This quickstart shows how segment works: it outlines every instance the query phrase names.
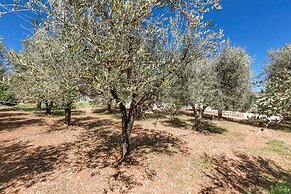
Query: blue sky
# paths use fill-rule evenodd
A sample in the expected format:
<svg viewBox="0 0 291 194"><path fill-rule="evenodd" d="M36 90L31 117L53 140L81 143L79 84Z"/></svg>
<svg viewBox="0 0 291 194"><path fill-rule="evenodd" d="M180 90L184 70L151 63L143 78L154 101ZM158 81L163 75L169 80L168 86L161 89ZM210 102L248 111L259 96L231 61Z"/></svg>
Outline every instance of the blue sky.
<svg viewBox="0 0 291 194"><path fill-rule="evenodd" d="M254 72L254 76L260 74L266 63L267 59L267 50L273 49L277 49L288 43L291 43L291 0L223 0L222 3L223 9L217 12L211 13L209 17L218 27L224 30L225 38L230 38L233 44L245 48L251 56L255 58L252 68Z"/></svg>
<svg viewBox="0 0 291 194"><path fill-rule="evenodd" d="M267 60L267 50L279 48L288 43L291 43L291 0L223 0L222 3L223 9L220 11L215 11L208 16L217 26L217 28L223 29L225 34L225 38L230 38L233 44L245 48L251 56L255 58L252 68L254 72L254 76L260 74ZM32 27L25 21L17 15L13 14L9 14L0 17L0 35L4 40L5 45L7 49L21 50L21 41L26 37L31 34ZM1 4L7 0L0 0Z"/></svg>

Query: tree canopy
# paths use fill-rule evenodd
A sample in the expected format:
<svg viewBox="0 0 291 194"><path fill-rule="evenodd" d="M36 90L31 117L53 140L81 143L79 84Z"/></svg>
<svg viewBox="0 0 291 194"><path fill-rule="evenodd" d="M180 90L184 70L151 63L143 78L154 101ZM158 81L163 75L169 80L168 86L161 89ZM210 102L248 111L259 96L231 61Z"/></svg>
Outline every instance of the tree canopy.
<svg viewBox="0 0 291 194"><path fill-rule="evenodd" d="M280 49L276 50L272 50L268 52L268 57L269 59L268 64L265 70L266 74L265 83L265 89L259 93L259 97L257 103L260 114L261 113L269 115L275 115L290 116L291 110L291 50L291 45L287 45Z"/></svg>
<svg viewBox="0 0 291 194"><path fill-rule="evenodd" d="M8 80L7 73L8 75L8 69L6 63L6 58L5 60L6 55L6 51L4 47L4 45L1 38L0 39L0 101L12 102L14 99L13 95L12 94L9 89Z"/></svg>
<svg viewBox="0 0 291 194"><path fill-rule="evenodd" d="M217 73L218 81L218 85L220 92L217 97L221 99L222 103L222 108L229 110L247 110L246 105L247 106L252 96L251 75L251 67L252 59L248 54L245 49L238 47L233 47L228 43L222 50L220 54L217 59L216 64L215 70Z"/></svg>

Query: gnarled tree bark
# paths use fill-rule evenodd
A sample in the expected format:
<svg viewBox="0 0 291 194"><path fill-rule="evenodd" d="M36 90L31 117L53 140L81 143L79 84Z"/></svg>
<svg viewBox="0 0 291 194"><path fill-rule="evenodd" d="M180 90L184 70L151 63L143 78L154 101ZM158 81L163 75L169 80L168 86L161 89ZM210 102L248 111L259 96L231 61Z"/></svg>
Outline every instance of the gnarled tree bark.
<svg viewBox="0 0 291 194"><path fill-rule="evenodd" d="M195 130L197 130L201 129L202 120L204 112L207 107L207 105L203 106L199 105L201 106L196 107L195 104L192 104L192 109L194 113L195 122L194 125Z"/></svg>
<svg viewBox="0 0 291 194"><path fill-rule="evenodd" d="M64 109L65 111L65 124L70 125L71 123L71 103L67 103L69 104L66 104Z"/></svg>
<svg viewBox="0 0 291 194"><path fill-rule="evenodd" d="M136 119L142 119L143 117L143 110L141 106L136 106L135 110L136 108L135 113Z"/></svg>
<svg viewBox="0 0 291 194"><path fill-rule="evenodd" d="M120 147L121 147L120 153L120 157L118 161L118 163L122 163L130 151L130 134L132 130L134 124L135 116L136 104L133 102L131 102L129 110L127 110L123 102L120 101L115 90L111 90L112 95L115 100L119 103L119 108L121 112L122 116L121 124L122 124L121 143ZM133 100L135 96L133 94Z"/></svg>
<svg viewBox="0 0 291 194"><path fill-rule="evenodd" d="M130 152L130 144L129 137L130 139L130 134L132 130L135 118L135 106L132 102L131 104L127 114L127 111L125 105L121 102L120 101L119 106L122 116L122 125L121 144L121 154L120 152L121 158L120 156L119 162L122 162Z"/></svg>
<svg viewBox="0 0 291 194"><path fill-rule="evenodd" d="M41 105L42 105L41 101L38 101L37 104L37 110L41 110Z"/></svg>
<svg viewBox="0 0 291 194"><path fill-rule="evenodd" d="M46 115L51 115L51 110L53 106L53 102L49 102L47 101L45 102L46 108Z"/></svg>
<svg viewBox="0 0 291 194"><path fill-rule="evenodd" d="M107 103L107 111L108 113L112 113L112 103L113 99L109 99Z"/></svg>
<svg viewBox="0 0 291 194"><path fill-rule="evenodd" d="M199 110L198 112L197 108L195 104L192 104L192 108L194 115L194 128L197 129L200 127L201 123L200 119L198 118L200 118L199 115Z"/></svg>
<svg viewBox="0 0 291 194"><path fill-rule="evenodd" d="M219 109L218 112L218 119L222 119L222 109Z"/></svg>

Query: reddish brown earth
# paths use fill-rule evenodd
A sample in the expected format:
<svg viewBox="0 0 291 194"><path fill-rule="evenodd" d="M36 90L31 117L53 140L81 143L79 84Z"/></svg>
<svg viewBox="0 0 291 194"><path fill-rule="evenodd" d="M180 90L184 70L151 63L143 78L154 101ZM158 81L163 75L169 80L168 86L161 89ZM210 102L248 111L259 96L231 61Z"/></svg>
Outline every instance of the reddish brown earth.
<svg viewBox="0 0 291 194"><path fill-rule="evenodd" d="M168 117L159 118L154 116L145 120L136 122L134 130L131 136L131 153L125 162L119 166L115 166L119 151L119 143L120 125L118 115L110 115L102 113L93 113L88 110L74 111L72 122L72 126L67 127L62 124L62 115L45 116L41 112L13 111L8 108L1 108L0 113L0 193L241 193L245 192L264 193L274 182L291 181L291 155L290 151L291 139L290 132L283 131L276 128L270 130L270 135L264 132L256 138L256 132L260 129L240 121L227 121L207 120L204 132L195 132L191 127L192 118L190 116L182 115L175 119ZM267 143L274 140L280 141L284 145L282 149L274 149Z"/></svg>

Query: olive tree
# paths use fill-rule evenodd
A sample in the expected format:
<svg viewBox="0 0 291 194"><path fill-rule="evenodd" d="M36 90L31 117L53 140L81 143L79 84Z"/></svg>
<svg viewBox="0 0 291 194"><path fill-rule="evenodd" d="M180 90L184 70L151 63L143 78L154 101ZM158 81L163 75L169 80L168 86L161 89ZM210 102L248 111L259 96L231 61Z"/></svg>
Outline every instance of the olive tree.
<svg viewBox="0 0 291 194"><path fill-rule="evenodd" d="M221 102L217 96L221 94L218 85L217 74L215 70L215 63L214 59L208 58L200 58L193 62L189 65L189 69L186 69L175 78L172 83L173 84L167 92L165 97L170 98L170 102L174 102L175 108L179 108L183 106L191 106L193 112L194 120L195 121L193 127L197 130L201 130L202 128L201 122L203 117L204 112L207 107L217 107L221 106Z"/></svg>
<svg viewBox="0 0 291 194"><path fill-rule="evenodd" d="M55 95L58 88L56 81L54 78L55 74L51 71L50 64L50 59L49 42L44 38L45 34L39 32L35 34L33 38L25 40L23 43L24 50L18 53L10 50L8 57L9 61L13 66L13 73L11 79L11 85L14 92L15 96L19 99L27 101L34 101L46 102L47 106L46 113L50 115L51 104L55 99Z"/></svg>
<svg viewBox="0 0 291 194"><path fill-rule="evenodd" d="M213 59L205 59L197 62L194 66L194 75L189 86L190 86L190 97L192 109L194 112L195 122L194 126L197 130L201 128L201 121L203 117L204 110L208 107L221 107L221 99L216 97L220 95L220 91L218 85L218 80L217 73L215 70L215 63Z"/></svg>
<svg viewBox="0 0 291 194"><path fill-rule="evenodd" d="M47 105L46 113L50 115L51 104L54 103L63 106L65 110L65 123L69 125L71 118L71 108L72 104L78 96L79 92L79 87L82 83L80 79L81 70L76 58L78 54L75 50L75 47L67 41L66 42L51 35L44 29L39 29L32 38L28 39L24 42L24 49L21 53L10 52L9 59L14 66L14 71L11 83L18 98L33 101L38 101L45 102ZM65 42L64 45L61 41Z"/></svg>
<svg viewBox="0 0 291 194"><path fill-rule="evenodd" d="M257 103L259 113L266 114L269 116L276 115L290 116L291 110L291 50L291 45L287 45L280 49L276 50L272 50L268 52L268 64L265 70L266 76L265 83L265 87L261 93L259 93L259 97Z"/></svg>
<svg viewBox="0 0 291 194"><path fill-rule="evenodd" d="M229 42L222 50L218 57L217 57L215 70L217 73L220 92L221 95L218 95L217 98L220 98L222 102L222 108L229 110L243 110L246 103L248 103L252 95L251 84L251 67L252 59L244 49L239 47L231 47ZM222 115L222 109L219 108L219 112L218 115L220 119Z"/></svg>
<svg viewBox="0 0 291 194"><path fill-rule="evenodd" d="M178 14L178 17L173 19L172 26L171 28L173 37L170 42L170 56L174 62L171 68L173 75L171 76L170 83L164 94L165 101L173 108L177 110L183 106L191 106L194 114L195 122L194 127L198 130L201 126L201 121L204 111L208 106L217 105L219 101L215 98L217 91L217 78L213 59L218 51L219 47L223 41L221 39L223 35L221 31L217 33L208 29L211 27L206 24L202 25L202 27L196 28L193 32L192 26L184 26L181 28L181 19Z"/></svg>
<svg viewBox="0 0 291 194"><path fill-rule="evenodd" d="M0 39L0 101L11 101L13 100L13 96L11 94L9 90L9 87L7 81L8 81L7 72L8 74L7 68L5 63L5 59L6 51L3 44L1 37Z"/></svg>

